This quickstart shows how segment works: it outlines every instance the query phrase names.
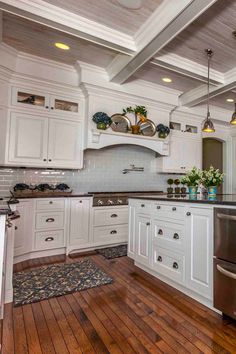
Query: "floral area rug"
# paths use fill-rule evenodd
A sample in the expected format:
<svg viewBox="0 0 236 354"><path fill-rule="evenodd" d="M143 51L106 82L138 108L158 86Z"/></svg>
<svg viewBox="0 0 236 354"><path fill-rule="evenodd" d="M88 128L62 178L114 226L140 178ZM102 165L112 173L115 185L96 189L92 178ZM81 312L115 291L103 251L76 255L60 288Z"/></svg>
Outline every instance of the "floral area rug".
<svg viewBox="0 0 236 354"><path fill-rule="evenodd" d="M111 247L99 249L94 250L96 251L96 252L102 255L107 259L111 259L120 257L127 256L127 245L121 245L117 246Z"/></svg>
<svg viewBox="0 0 236 354"><path fill-rule="evenodd" d="M35 269L34 270L18 272L13 275L14 301L14 306L20 306L26 304L32 303L51 298L103 285L112 283L113 279L101 269L96 266L91 260L86 259L79 262L68 264L59 264L46 266Z"/></svg>

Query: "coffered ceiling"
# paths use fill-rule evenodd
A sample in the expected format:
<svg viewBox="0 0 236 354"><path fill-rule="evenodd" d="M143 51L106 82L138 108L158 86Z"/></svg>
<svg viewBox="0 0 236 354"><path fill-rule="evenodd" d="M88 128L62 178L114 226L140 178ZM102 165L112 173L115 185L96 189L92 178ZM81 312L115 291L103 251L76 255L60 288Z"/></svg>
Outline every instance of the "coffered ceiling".
<svg viewBox="0 0 236 354"><path fill-rule="evenodd" d="M46 2L74 13L107 26L128 34L133 35L148 18L153 12L164 0L147 0L143 1L141 7L138 9L128 9L120 5L117 0L66 0L68 1L60 0L45 0Z"/></svg>
<svg viewBox="0 0 236 354"><path fill-rule="evenodd" d="M227 96L233 94L236 87L236 39L232 33L236 28L236 0L137 0L142 6L134 10L126 7L129 3L136 0L127 0L124 7L120 5L120 0L36 0L32 1L18 0L0 0L0 7L3 11L2 21L3 37L4 42L20 51L72 65L77 61L85 62L102 67L106 70L110 80L121 85L128 80L142 79L152 83L165 86L178 91L180 96L180 104L190 107L195 105L203 104L206 100L207 60L204 50L209 47L215 52L212 59L210 76L212 85L210 90L211 103L217 106L231 110L232 108L226 100ZM70 51L60 51L54 47L54 43L59 41L70 45ZM165 83L161 80L164 76L172 79L172 83Z"/></svg>

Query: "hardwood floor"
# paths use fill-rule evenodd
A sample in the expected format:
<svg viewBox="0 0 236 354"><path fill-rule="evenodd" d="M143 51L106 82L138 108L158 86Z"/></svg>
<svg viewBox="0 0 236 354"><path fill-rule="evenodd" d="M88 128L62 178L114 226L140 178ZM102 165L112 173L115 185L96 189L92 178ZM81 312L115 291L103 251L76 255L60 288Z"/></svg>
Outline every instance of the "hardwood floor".
<svg viewBox="0 0 236 354"><path fill-rule="evenodd" d="M97 353L126 353L236 353L236 324L230 320L223 320L221 316L137 268L129 258L124 257L106 261L101 255L88 255L95 263L113 277L115 283L15 308L10 304L6 305L3 329L3 354L17 354L84 353L90 354ZM61 256L57 256L23 262L14 267L17 271L55 262L75 262L83 257L77 257L72 259Z"/></svg>

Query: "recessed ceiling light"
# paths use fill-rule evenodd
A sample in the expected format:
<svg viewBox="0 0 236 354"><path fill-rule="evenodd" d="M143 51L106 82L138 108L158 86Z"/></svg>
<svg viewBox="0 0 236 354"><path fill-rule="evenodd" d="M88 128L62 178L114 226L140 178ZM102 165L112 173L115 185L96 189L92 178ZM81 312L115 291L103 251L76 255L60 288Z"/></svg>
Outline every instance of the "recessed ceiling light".
<svg viewBox="0 0 236 354"><path fill-rule="evenodd" d="M58 48L64 50L69 50L70 48L67 44L59 42L56 42L54 45Z"/></svg>
<svg viewBox="0 0 236 354"><path fill-rule="evenodd" d="M231 103L235 101L234 100L233 98L229 98L227 99L226 100L226 101Z"/></svg>
<svg viewBox="0 0 236 354"><path fill-rule="evenodd" d="M141 8L142 6L142 0L117 0L117 1L121 6L126 8L129 9L136 10Z"/></svg>
<svg viewBox="0 0 236 354"><path fill-rule="evenodd" d="M171 83L172 81L173 80L167 77L163 77L162 80L163 82L167 83Z"/></svg>

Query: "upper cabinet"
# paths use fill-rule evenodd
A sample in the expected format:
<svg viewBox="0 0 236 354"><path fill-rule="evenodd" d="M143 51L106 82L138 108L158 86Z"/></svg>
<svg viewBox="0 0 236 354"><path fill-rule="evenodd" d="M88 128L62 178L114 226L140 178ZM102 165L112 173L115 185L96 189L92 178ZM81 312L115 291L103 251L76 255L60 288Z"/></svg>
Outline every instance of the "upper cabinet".
<svg viewBox="0 0 236 354"><path fill-rule="evenodd" d="M67 115L75 116L79 114L79 102L75 100L70 99L69 97L65 97L54 95L48 93L42 92L37 92L37 90L31 90L13 87L12 90L12 102L11 102L13 106L17 106L18 108L38 110L45 111L52 113Z"/></svg>
<svg viewBox="0 0 236 354"><path fill-rule="evenodd" d="M78 122L69 120L49 118L36 115L30 115L23 113L16 113L11 113L10 122L9 147L7 164L29 167L46 167L78 169L83 167L82 132L82 124L79 120Z"/></svg>

